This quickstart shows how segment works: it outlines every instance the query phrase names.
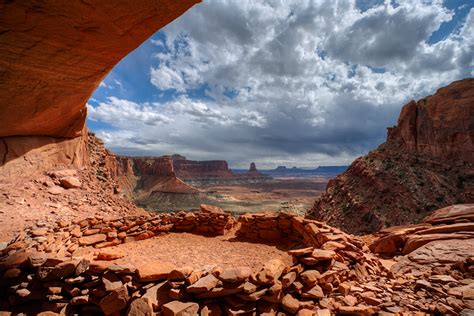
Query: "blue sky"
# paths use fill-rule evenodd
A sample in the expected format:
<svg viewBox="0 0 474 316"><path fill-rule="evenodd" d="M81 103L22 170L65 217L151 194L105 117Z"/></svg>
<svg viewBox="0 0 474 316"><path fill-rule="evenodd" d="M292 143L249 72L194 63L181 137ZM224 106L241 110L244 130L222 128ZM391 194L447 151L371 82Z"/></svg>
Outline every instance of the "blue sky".
<svg viewBox="0 0 474 316"><path fill-rule="evenodd" d="M191 159L225 159L234 167L246 167L253 160L261 168L271 168L280 165L311 167L322 165L348 164L356 157L364 154L384 141L387 127L395 124L401 107L406 102L435 92L438 88L458 79L473 76L474 13L472 1L451 0L447 1L387 1L287 1L283 2L245 1L204 1L158 32L127 56L111 71L88 101L89 113L87 124L115 153L127 155L161 155L179 153Z"/></svg>

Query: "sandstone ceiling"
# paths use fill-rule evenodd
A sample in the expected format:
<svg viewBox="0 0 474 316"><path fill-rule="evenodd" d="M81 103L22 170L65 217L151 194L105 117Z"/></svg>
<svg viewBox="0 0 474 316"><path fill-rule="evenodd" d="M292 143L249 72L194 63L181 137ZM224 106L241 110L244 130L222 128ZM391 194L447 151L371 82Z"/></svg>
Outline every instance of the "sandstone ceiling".
<svg viewBox="0 0 474 316"><path fill-rule="evenodd" d="M0 136L37 135L59 137L74 137L79 135L84 126L86 114L85 103L101 81L116 64L155 32L182 14L200 0L133 0L70 1L52 0L44 1L3 1L0 5Z"/></svg>

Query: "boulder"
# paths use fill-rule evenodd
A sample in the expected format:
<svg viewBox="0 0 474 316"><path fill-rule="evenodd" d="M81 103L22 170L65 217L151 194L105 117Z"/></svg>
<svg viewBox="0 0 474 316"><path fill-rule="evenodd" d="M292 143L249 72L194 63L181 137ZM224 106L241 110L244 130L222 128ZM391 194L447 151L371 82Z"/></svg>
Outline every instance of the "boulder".
<svg viewBox="0 0 474 316"><path fill-rule="evenodd" d="M403 254L408 254L420 247L428 243L435 241L445 240L464 239L469 239L474 237L473 235L456 233L451 234L435 234L415 235L409 236L407 240L403 249Z"/></svg>
<svg viewBox="0 0 474 316"><path fill-rule="evenodd" d="M435 211L429 215L424 219L424 222L434 224L443 224L441 223L448 224L453 223L460 220L465 220L473 222L474 220L474 204L457 204L459 205L454 205L443 208Z"/></svg>

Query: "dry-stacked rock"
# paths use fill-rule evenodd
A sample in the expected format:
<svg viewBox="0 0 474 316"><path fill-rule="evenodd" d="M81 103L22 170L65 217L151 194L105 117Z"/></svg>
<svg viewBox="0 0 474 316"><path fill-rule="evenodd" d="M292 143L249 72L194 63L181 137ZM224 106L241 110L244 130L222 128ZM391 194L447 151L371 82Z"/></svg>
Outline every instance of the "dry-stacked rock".
<svg viewBox="0 0 474 316"><path fill-rule="evenodd" d="M210 266L197 269L176 266L166 262L151 262L136 266L115 264L109 260L117 259L105 251L98 253L96 260L90 261L72 255L80 246L101 248L119 242L132 242L171 230L194 230L199 226L232 228L236 224L231 216L212 206L202 205L202 212L194 214L166 214L106 221L100 218L92 218L72 223L58 223L53 227L38 227L28 230L7 248L0 263L1 282L0 309L27 312L50 311L62 313L148 315L159 313L166 315L244 315L330 315L334 313L354 315L370 315L374 314L393 315L407 311L426 313L454 314L469 311L473 303L471 275L474 268L474 260L464 260L444 270L444 274L432 274L426 279L414 274L394 275L390 270L391 263L381 260L369 253L367 247L357 238L341 232L322 223L289 214L247 214L239 220L244 237L262 240L247 230L251 226L264 226L269 231L281 231L270 238L278 240L290 237L299 238L303 247L289 251L294 263L288 266L279 260L271 260L255 271L245 267L229 268Z"/></svg>

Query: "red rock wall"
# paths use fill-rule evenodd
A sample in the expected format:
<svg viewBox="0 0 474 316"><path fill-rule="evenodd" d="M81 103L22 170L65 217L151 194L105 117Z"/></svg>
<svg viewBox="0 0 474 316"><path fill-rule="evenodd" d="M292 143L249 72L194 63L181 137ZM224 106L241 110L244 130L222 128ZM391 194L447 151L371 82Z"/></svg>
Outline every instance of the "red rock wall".
<svg viewBox="0 0 474 316"><path fill-rule="evenodd" d="M346 171L329 182L326 191L316 202L312 210L308 211L308 216L320 219L351 233L370 233L386 227L418 222L435 209L454 204L473 202L474 178L474 79L470 78L455 82L441 89L435 94L417 102L413 101L404 106L399 117L398 126L388 129L387 142L365 156L356 159Z"/></svg>
<svg viewBox="0 0 474 316"><path fill-rule="evenodd" d="M47 0L43 1L3 1L0 6L0 175L18 175L60 167L83 167L88 163L87 136L85 131L86 101L115 64L158 30L182 14L200 0L185 0L177 2L170 0L106 0L92 2Z"/></svg>
<svg viewBox="0 0 474 316"><path fill-rule="evenodd" d="M53 169L74 167L79 168L87 164L89 160L89 156L87 146L87 135L70 139L66 138L59 138L44 136L15 136L0 138L0 176L5 177L20 176L26 174L33 174Z"/></svg>
<svg viewBox="0 0 474 316"><path fill-rule="evenodd" d="M0 136L36 135L58 137L75 137L80 135L84 125L86 114L85 103L107 73L125 56L137 47L155 32L182 14L199 0L174 1L170 0L104 0L91 2L48 0L44 1L5 1L0 4L0 105Z"/></svg>
<svg viewBox="0 0 474 316"><path fill-rule="evenodd" d="M166 156L161 157L145 158L128 158L132 160L133 164L134 171L137 175L141 176L146 175L150 175L158 177L174 177L176 176L173 165L173 162L171 158Z"/></svg>
<svg viewBox="0 0 474 316"><path fill-rule="evenodd" d="M184 156L174 155L173 160L174 168L176 172L178 177L185 179L212 178L231 178L234 176L232 172L228 167L227 162L222 160L202 161L197 161L187 160Z"/></svg>
<svg viewBox="0 0 474 316"><path fill-rule="evenodd" d="M399 150L403 150L437 158L449 160L462 160L474 163L474 77L454 82L448 86L438 90L436 94L427 97L416 102L412 101L405 105L402 110L399 118L397 127L390 128L388 132L387 145Z"/></svg>

